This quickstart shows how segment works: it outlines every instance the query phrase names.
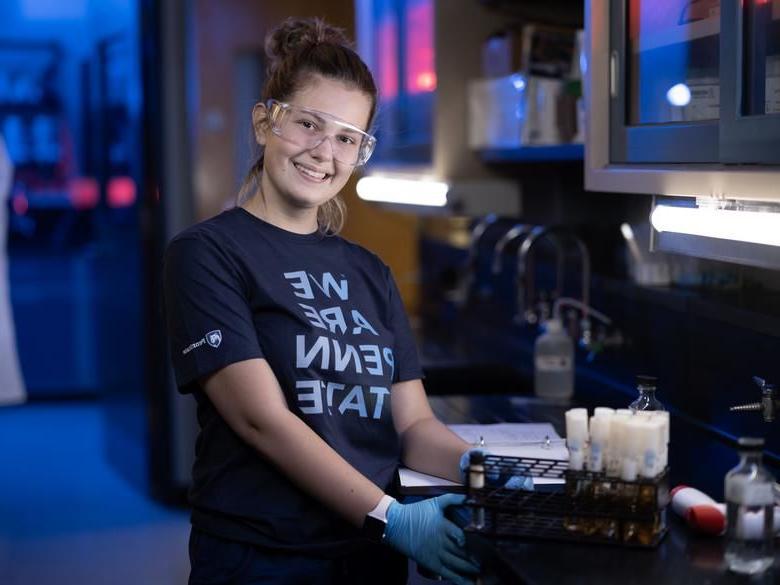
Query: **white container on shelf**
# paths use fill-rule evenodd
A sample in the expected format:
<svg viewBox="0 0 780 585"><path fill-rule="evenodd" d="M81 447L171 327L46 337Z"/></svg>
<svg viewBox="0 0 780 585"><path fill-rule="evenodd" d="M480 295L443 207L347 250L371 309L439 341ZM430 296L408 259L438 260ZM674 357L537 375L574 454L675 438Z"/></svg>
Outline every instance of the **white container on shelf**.
<svg viewBox="0 0 780 585"><path fill-rule="evenodd" d="M526 103L527 81L525 76L518 73L506 77L483 79L475 79L468 82L468 144L471 149L506 148L516 148L522 145L523 128L526 121Z"/></svg>

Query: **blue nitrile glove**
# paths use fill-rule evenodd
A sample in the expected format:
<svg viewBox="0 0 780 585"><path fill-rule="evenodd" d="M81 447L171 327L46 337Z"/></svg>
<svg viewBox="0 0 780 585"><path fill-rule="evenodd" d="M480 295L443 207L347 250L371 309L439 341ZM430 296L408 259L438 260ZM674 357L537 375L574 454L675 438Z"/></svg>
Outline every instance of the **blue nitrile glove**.
<svg viewBox="0 0 780 585"><path fill-rule="evenodd" d="M534 487L532 476L518 475L513 475L509 476L502 474L497 470L492 470L486 473L485 482L488 487L503 487L508 489L533 491ZM490 454L487 450L479 448L475 448L467 451L461 456L459 465L460 467L462 483L466 484L467 476L469 469L471 453L480 453L485 457Z"/></svg>
<svg viewBox="0 0 780 585"><path fill-rule="evenodd" d="M466 497L462 495L447 494L410 504L392 503L387 512L387 523L384 540L395 549L414 560L420 565L451 581L456 585L470 585L474 583L473 577L479 573L479 565L469 558L465 550L465 538L464 531L444 516L444 510L451 505L462 504Z"/></svg>

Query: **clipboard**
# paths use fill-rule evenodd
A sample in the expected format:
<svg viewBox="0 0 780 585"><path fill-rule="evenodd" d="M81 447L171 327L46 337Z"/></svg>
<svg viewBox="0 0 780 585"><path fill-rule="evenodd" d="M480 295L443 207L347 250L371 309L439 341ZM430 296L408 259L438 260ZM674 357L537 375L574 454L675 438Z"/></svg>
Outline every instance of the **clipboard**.
<svg viewBox="0 0 780 585"><path fill-rule="evenodd" d="M448 426L453 432L472 445L483 448L494 455L503 455L521 457L528 457L568 461L568 450L565 445L565 440L560 437L550 423L497 423L482 425L471 425L461 424ZM399 492L403 495L430 496L445 493L466 493L466 487L462 484L402 467L398 471L398 480ZM534 477L534 486L561 485L564 480Z"/></svg>

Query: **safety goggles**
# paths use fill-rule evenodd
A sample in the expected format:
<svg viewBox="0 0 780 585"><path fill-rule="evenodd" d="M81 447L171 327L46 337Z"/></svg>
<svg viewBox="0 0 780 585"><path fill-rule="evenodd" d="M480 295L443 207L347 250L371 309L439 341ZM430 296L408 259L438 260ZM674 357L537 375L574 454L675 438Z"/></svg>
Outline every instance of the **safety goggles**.
<svg viewBox="0 0 780 585"><path fill-rule="evenodd" d="M352 166L364 165L370 157L376 144L376 138L354 126L326 113L297 106L271 99L267 101L268 118L272 132L284 140L306 149L314 149L325 140L330 138L333 160Z"/></svg>

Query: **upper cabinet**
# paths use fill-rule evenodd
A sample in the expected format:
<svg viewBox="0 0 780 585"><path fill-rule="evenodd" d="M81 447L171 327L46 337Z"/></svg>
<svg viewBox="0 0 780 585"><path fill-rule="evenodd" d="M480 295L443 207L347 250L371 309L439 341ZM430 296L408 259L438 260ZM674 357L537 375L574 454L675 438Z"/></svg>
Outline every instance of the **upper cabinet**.
<svg viewBox="0 0 780 585"><path fill-rule="evenodd" d="M586 58L585 93L588 131L586 141L586 187L591 190L763 200L780 198L780 114L780 0L624 0L620 1L590 0L586 2Z"/></svg>

